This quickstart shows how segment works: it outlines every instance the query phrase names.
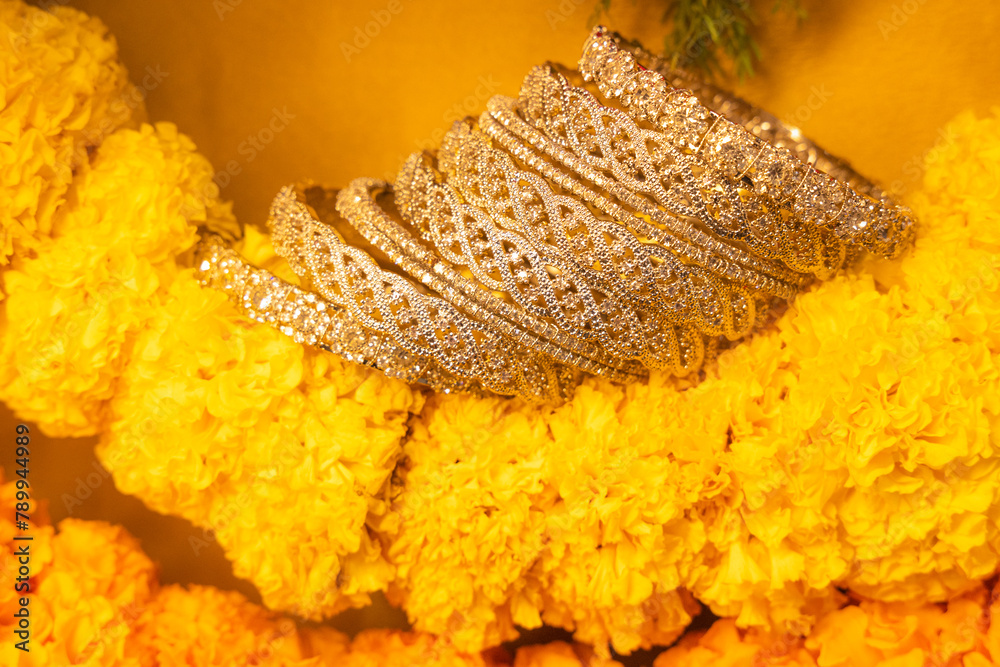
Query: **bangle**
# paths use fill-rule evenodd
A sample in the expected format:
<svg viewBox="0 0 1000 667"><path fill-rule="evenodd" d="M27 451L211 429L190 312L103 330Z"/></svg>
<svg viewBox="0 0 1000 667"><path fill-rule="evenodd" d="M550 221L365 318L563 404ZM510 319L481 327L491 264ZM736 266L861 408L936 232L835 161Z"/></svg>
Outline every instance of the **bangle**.
<svg viewBox="0 0 1000 667"><path fill-rule="evenodd" d="M585 79L594 81L603 95L620 102L635 118L644 118L661 130L675 145L698 153L734 180L746 179L753 192L771 202L787 203L794 214L810 224L832 230L841 239L887 257L897 257L911 242L915 231L913 215L840 159L835 158L801 135L799 130L717 88L700 82L689 74L669 69L665 62L598 25L587 42L579 66Z"/></svg>
<svg viewBox="0 0 1000 667"><path fill-rule="evenodd" d="M399 346L422 358L432 359L450 374L497 394L518 395L531 400L567 398L575 382L571 370L506 338L496 329L467 316L446 300L429 293L407 276L382 267L369 253L345 242L335 228L319 221L316 211L307 202L305 189L286 187L279 192L272 204L269 222L276 251L287 260L294 271L310 281L312 288L331 302L349 311L360 325L389 337ZM323 217L335 214L332 205L322 208ZM336 192L313 188L332 199Z"/></svg>
<svg viewBox="0 0 1000 667"><path fill-rule="evenodd" d="M648 366L652 363L639 316L621 290L612 290L605 281L588 279L573 266L535 246L521 232L499 226L499 221L481 208L465 203L450 184L438 182L440 177L427 162L427 157L418 153L411 156L398 175L394 191L396 204L404 218L416 226L424 239L433 244L442 258L454 266L465 266L484 289L503 292L529 313L554 324L563 332L575 338L598 344L616 357L638 359Z"/></svg>
<svg viewBox="0 0 1000 667"><path fill-rule="evenodd" d="M195 247L196 274L203 285L223 291L243 314L256 321L270 325L299 342L320 348L353 362L377 368L387 375L409 382L417 382L446 393L453 391L481 391L477 382L458 378L429 358L418 356L398 345L383 333L365 328L345 309L278 278L268 272L251 266L244 260L217 235L210 234L203 237Z"/></svg>
<svg viewBox="0 0 1000 667"><path fill-rule="evenodd" d="M520 118L515 109L515 100L495 95L488 103L488 111L480 117L479 124L483 131L520 161L571 193L590 203L640 237L649 239L705 268L738 284L745 285L754 291L785 299L793 298L809 278L783 266L751 254L733 245L724 243L697 228L687 221L670 215L647 200L617 186L608 178L587 165ZM558 160L576 173L581 173L598 188L609 193L642 216L636 215L608 197L588 187L534 152L533 148Z"/></svg>
<svg viewBox="0 0 1000 667"><path fill-rule="evenodd" d="M337 209L346 221L370 243L379 248L403 270L411 275L420 276L421 281L456 306L466 310L474 318L546 357L576 368L618 381L627 381L645 377L648 373L641 363L616 357L600 346L574 337L562 331L554 324L538 317L469 279L420 243L375 200L381 194L393 194L389 185L381 181L361 178L355 180L337 196Z"/></svg>
<svg viewBox="0 0 1000 667"><path fill-rule="evenodd" d="M661 130L641 129L624 111L602 105L589 91L576 86L550 66L541 66L533 69L524 82L518 104L522 116L554 142L591 168L608 177L619 191L625 189L637 196L652 200L669 213L697 221L720 239L743 243L752 253L781 263L795 271L829 276L841 267L846 257L844 244L832 231L804 224L796 216L784 215L774 207L765 207L759 196L742 188L715 167L716 163L695 152L688 152L671 143Z"/></svg>
<svg viewBox="0 0 1000 667"><path fill-rule="evenodd" d="M745 287L736 285L658 245L642 243L633 233L613 220L595 216L587 206L577 198L556 193L545 179L532 172L520 169L511 156L492 146L488 137L465 122L458 122L444 138L439 155L440 165L448 170L448 179L467 201L485 210L490 217L504 226L522 232L550 263L570 264L583 273L585 279L614 290L632 303L644 324L645 336L650 337L669 326L692 326L708 336L724 335L732 340L745 336L756 321L758 299Z"/></svg>
<svg viewBox="0 0 1000 667"><path fill-rule="evenodd" d="M564 258L538 249L523 235L497 226L495 219L482 210L464 203L450 184L437 182L437 177L419 153L410 158L397 179L396 200L405 218L409 210L420 216L412 222L436 243L442 256L452 263L466 266L488 289L505 290L523 304L528 311L553 319L561 331L585 340L594 339L614 356L637 359L647 367L686 375L692 368L682 365L679 353L683 339L690 338L700 347L694 332L681 331L665 322L656 310L634 304L627 294L615 293L605 285L596 284L569 267ZM688 363L700 363L703 352L688 356ZM557 317L561 309L572 310L571 317ZM546 309L533 304L545 305L554 301L558 304L556 308ZM504 281L496 280L507 272Z"/></svg>

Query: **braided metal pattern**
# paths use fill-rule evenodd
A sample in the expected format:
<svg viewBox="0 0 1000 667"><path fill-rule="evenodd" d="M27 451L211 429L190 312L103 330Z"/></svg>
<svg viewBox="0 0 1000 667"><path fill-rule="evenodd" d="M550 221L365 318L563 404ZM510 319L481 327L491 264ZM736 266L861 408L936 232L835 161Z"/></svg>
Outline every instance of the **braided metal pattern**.
<svg viewBox="0 0 1000 667"><path fill-rule="evenodd" d="M641 128L623 111L602 105L591 93L570 83L567 78L546 65L533 69L523 83L519 104L522 114L551 138L631 192L649 196L672 214L696 220L722 239L741 242L758 255L781 262L795 271L828 273L840 268L845 255L843 242L833 234L811 225L803 225L793 216L782 216L779 209L766 207L758 195L740 187L711 165L719 163L719 155L708 161L698 153L687 152L667 140L663 132ZM833 266L828 263L831 257L836 258Z"/></svg>
<svg viewBox="0 0 1000 667"><path fill-rule="evenodd" d="M895 257L908 247L916 230L912 213L843 161L831 155L803 135L797 128L786 126L773 116L685 72L670 69L665 61L598 25L585 45L579 65L584 78L596 83L603 96L619 102L633 118L646 120L658 128L677 146L697 152L734 182L746 179L750 190L766 202L783 206L805 226L831 231L833 237L887 257Z"/></svg>
<svg viewBox="0 0 1000 667"><path fill-rule="evenodd" d="M416 356L435 360L439 366L454 376L476 382L494 393L548 399L564 395L565 390L551 360L503 337L501 333L466 315L446 300L419 290L408 277L382 269L367 252L345 243L333 228L317 219L299 199L291 187L283 189L274 200L270 218L276 251L300 274L308 276L314 289L329 301L344 308L363 327L385 335Z"/></svg>

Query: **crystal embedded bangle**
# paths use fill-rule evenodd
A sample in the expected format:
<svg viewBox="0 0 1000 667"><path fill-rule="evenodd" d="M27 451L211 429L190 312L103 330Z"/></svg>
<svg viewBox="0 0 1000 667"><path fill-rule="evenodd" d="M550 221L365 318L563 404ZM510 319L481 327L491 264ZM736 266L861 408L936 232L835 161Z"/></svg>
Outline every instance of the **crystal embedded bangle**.
<svg viewBox="0 0 1000 667"><path fill-rule="evenodd" d="M203 285L225 292L243 314L256 321L270 325L299 342L326 350L353 362L377 368L386 374L406 381L425 384L437 391L480 391L478 383L456 377L430 359L417 356L397 345L385 334L362 327L349 311L284 281L266 271L252 267L219 237L213 234L202 238L195 250L197 274Z"/></svg>
<svg viewBox="0 0 1000 667"><path fill-rule="evenodd" d="M561 331L552 323L544 320L511 303L472 281L420 243L375 200L378 194L392 192L388 185L380 181L362 178L354 181L337 196L337 210L368 242L378 247L407 273L417 276L432 289L488 327L560 363L619 381L637 379L646 376L646 370L639 362L617 358L598 345L577 339Z"/></svg>
<svg viewBox="0 0 1000 667"><path fill-rule="evenodd" d="M586 79L595 81L602 94L621 103L635 119L644 119L663 131L677 147L698 153L717 165L732 179L746 179L755 193L773 202L787 205L803 220L834 231L841 239L887 257L897 256L911 243L914 232L914 220L909 210L893 202L889 195L853 170L846 162L832 156L801 135L799 129L785 125L772 116L688 74L667 68L665 61L598 25L585 45L579 68Z"/></svg>
<svg viewBox="0 0 1000 667"><path fill-rule="evenodd" d="M561 399L569 396L576 382L570 369L561 366L463 313L446 300L432 294L409 277L390 269L383 269L369 253L346 243L335 228L319 220L336 214L331 205L319 212L307 203L306 189L286 187L279 192L272 205L270 221L276 250L298 274L309 280L311 287L331 302L345 308L364 327L379 332L413 354L430 359L450 374L497 394L521 396L533 400ZM336 192L312 187L324 196L335 196Z"/></svg>
<svg viewBox="0 0 1000 667"><path fill-rule="evenodd" d="M725 335L730 341L746 335L755 323L759 301L767 301L743 285L736 285L655 243L644 243L616 220L598 217L578 198L557 193L543 177L518 167L513 157L493 145L490 139L467 121L459 121L445 137L439 152L440 166L448 171L448 182L470 204L482 209L495 223L524 235L549 265L574 268L590 285L598 285L637 312L643 327L639 333L650 341L671 326L693 327L709 336ZM437 226L442 218L461 228L464 218L460 215L421 215L421 210L433 207L433 199L426 193L413 208L424 225Z"/></svg>
<svg viewBox="0 0 1000 667"><path fill-rule="evenodd" d="M616 185L612 180L548 138L517 114L515 100L495 95L488 103L488 110L479 118L479 124L484 132L519 160L561 187L588 202L640 237L649 239L705 268L738 284L746 285L753 290L786 299L793 298L809 278L782 265L749 253L734 245L725 243L684 220L664 211L648 200ZM547 156L590 181L598 188L613 195L614 199L586 186L577 178L552 164L543 156Z"/></svg>
<svg viewBox="0 0 1000 667"><path fill-rule="evenodd" d="M528 311L553 322L562 331L576 338L593 341L615 356L638 360L648 367L685 375L703 359L703 339L689 327L673 327L648 304L644 307L632 303L630 290L613 291L603 280L594 281L564 257L537 247L524 234L497 226L497 219L482 209L464 203L450 184L438 182L439 177L421 154L416 154L407 161L397 180L396 201L405 219L410 212L416 216L410 220L438 249L444 259L456 265L466 266L485 288L510 294ZM682 357L681 350L691 349L692 353Z"/></svg>
<svg viewBox="0 0 1000 667"><path fill-rule="evenodd" d="M742 243L753 253L785 265L794 271L829 276L841 267L847 255L844 243L833 231L803 223L800 218L763 203L760 196L733 181L711 161L673 145L661 130L640 128L625 111L603 105L588 91L572 83L567 77L580 76L570 70L564 74L547 65L534 68L524 81L518 105L522 116L554 142L615 184L617 192L625 189L672 214L694 220L724 241Z"/></svg>

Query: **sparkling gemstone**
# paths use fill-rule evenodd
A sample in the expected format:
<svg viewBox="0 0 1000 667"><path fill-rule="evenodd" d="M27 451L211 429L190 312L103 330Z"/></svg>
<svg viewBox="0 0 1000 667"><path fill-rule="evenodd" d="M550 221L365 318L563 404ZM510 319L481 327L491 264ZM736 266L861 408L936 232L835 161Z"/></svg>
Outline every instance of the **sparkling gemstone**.
<svg viewBox="0 0 1000 667"><path fill-rule="evenodd" d="M257 286L250 292L250 307L256 310L261 311L266 310L269 306L271 302L271 297L267 285L263 284Z"/></svg>
<svg viewBox="0 0 1000 667"><path fill-rule="evenodd" d="M755 166L753 179L755 192L760 195L769 195L774 196L780 193L786 181L792 173L794 167L786 161L780 159L770 150L766 150L766 154L760 156Z"/></svg>
<svg viewBox="0 0 1000 667"><path fill-rule="evenodd" d="M648 70L640 72L637 76L638 86L634 96L634 102L650 120L657 120L663 106L667 101L667 94L661 78L656 74Z"/></svg>
<svg viewBox="0 0 1000 667"><path fill-rule="evenodd" d="M604 84L609 88L612 96L616 97L620 96L627 81L635 71L635 63L630 57L623 53L619 52L608 58L601 68L600 76Z"/></svg>
<svg viewBox="0 0 1000 667"><path fill-rule="evenodd" d="M781 195L783 199L787 199L806 187L803 181L809 174L811 170L807 165L803 164L794 158L790 158L795 161L790 163L795 165L793 169L785 180L781 189ZM786 154L786 158L791 157Z"/></svg>
<svg viewBox="0 0 1000 667"><path fill-rule="evenodd" d="M814 190L804 192L800 192L794 203L793 208L794 213L801 218L808 221L813 221L822 220L824 216L824 204L818 192Z"/></svg>

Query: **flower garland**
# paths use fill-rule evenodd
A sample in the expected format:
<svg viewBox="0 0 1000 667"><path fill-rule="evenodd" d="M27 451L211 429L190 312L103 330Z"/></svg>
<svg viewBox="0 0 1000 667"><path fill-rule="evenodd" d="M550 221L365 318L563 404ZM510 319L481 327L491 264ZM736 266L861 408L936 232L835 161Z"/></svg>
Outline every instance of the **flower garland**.
<svg viewBox="0 0 1000 667"><path fill-rule="evenodd" d="M53 435L103 434L98 454L121 488L157 510L189 518L222 544L238 575L254 581L268 606L316 619L365 602L380 589L405 608L416 626L472 653L544 623L574 629L579 640L627 651L674 640L702 602L727 620L701 639L685 639L680 651L725 635L726 625L761 628L727 643L760 647L783 632L801 636L843 611L842 587L881 602L849 608L876 615L898 600L910 608L977 592L1000 563L1000 427L1000 272L1000 114L983 120L966 113L948 127L949 140L928 156L923 187L910 202L924 225L915 249L899 262L870 261L800 297L772 329L727 352L697 385L655 374L647 384L622 387L592 379L558 409L493 398L431 396L376 373L303 348L238 316L220 295L198 288L183 259L198 224L233 230L229 207L218 202L208 163L171 124L112 131L75 171L64 205L45 208L26 190L34 222L3 218L5 234L41 239L30 252L17 250L4 274L0 399ZM105 32L98 22L65 18L46 40L88 44ZM261 234L249 229L242 252L252 261L290 277ZM31 73L57 109L59 72ZM23 150L6 169L26 174L37 157ZM90 122L100 122L112 105L93 103ZM19 15L4 3L7 31Z"/></svg>
<svg viewBox="0 0 1000 667"><path fill-rule="evenodd" d="M328 627L306 628L246 600L241 594L203 586L160 586L155 566L125 529L102 522L64 519L55 532L42 509L33 503L34 524L31 529L31 635L28 653L20 652L9 640L0 645L0 663L36 667L75 665L110 667L139 667L182 664L194 667L241 665L267 665L275 667L351 667L421 665L437 667L500 667L512 664L511 657L502 649L479 654L462 653L445 641L426 634L386 630L366 630L353 639ZM595 658L586 647L557 642L520 650L514 662L519 667L615 667L618 663ZM0 472L0 562L8 567L20 542L15 542L15 482L4 483ZM0 587L0 631L11 637L17 620L12 613L20 607L12 585ZM16 566L3 568L8 577Z"/></svg>
<svg viewBox="0 0 1000 667"><path fill-rule="evenodd" d="M279 667L353 667L409 665L443 667L621 667L619 662L600 658L584 646L558 642L519 648L514 659L503 649L476 654L462 653L449 642L428 634L385 630L365 630L352 640L329 627L299 628L294 621L248 602L242 595L205 586L159 586L154 565L126 530L103 522L64 519L55 532L41 507L31 511L37 522L32 528L32 629L31 652L22 655L10 641L0 646L0 661L41 667L64 664L141 667L170 663L204 667L240 664L264 664ZM652 667L780 664L794 666L963 664L971 667L996 663L1000 656L1000 589L990 590L981 585L947 605L864 602L837 610L821 619L809 638L782 636L754 630L741 632L730 618L718 621L707 631L689 634L676 646L657 657ZM0 478L0 563L15 561L15 485ZM0 589L0 631L11 633L18 603L12 585Z"/></svg>

